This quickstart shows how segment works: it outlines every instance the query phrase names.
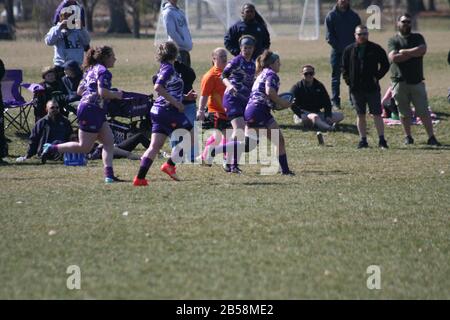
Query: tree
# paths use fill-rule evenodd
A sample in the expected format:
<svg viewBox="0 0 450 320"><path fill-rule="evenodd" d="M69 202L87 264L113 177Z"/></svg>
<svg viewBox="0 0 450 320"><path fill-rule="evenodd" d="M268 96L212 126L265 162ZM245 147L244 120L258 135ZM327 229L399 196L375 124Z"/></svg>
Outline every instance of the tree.
<svg viewBox="0 0 450 320"><path fill-rule="evenodd" d="M436 11L435 1L433 0L429 0L428 3L428 10L431 11Z"/></svg>
<svg viewBox="0 0 450 320"><path fill-rule="evenodd" d="M98 2L98 0L82 0L83 6L85 10L85 19L86 27L89 32L93 32L94 30L93 19L94 9Z"/></svg>
<svg viewBox="0 0 450 320"><path fill-rule="evenodd" d="M107 31L109 33L132 33L127 23L125 16L125 11L124 2L120 0L109 0L107 1L110 13L110 23L109 27Z"/></svg>
<svg viewBox="0 0 450 320"><path fill-rule="evenodd" d="M15 26L14 7L14 0L5 0L5 6L7 17L7 23L12 26Z"/></svg>
<svg viewBox="0 0 450 320"><path fill-rule="evenodd" d="M140 7L143 3L142 4L142 0L126 0L128 7L127 13L128 13L132 16L133 22L133 37L137 39L140 38Z"/></svg>

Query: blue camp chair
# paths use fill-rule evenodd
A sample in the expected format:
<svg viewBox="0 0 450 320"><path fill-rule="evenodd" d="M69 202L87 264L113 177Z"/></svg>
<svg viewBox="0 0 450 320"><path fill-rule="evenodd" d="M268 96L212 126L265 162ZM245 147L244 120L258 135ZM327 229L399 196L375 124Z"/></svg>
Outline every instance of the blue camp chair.
<svg viewBox="0 0 450 320"><path fill-rule="evenodd" d="M11 125L19 131L22 131L28 134L30 133L30 128L28 122L28 118L29 114L33 108L35 101L33 100L28 102L23 98L21 93L22 77L22 70L6 70L4 78L1 81L1 87L4 106L5 128L6 130Z"/></svg>

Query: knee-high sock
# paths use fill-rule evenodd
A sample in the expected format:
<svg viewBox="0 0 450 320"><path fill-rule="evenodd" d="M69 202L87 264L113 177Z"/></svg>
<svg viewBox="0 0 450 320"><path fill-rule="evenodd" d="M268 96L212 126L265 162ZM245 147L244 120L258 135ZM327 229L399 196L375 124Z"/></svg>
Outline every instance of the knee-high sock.
<svg viewBox="0 0 450 320"><path fill-rule="evenodd" d="M104 174L105 178L113 178L114 176L114 174L113 167L107 166L105 167L104 168Z"/></svg>
<svg viewBox="0 0 450 320"><path fill-rule="evenodd" d="M142 157L141 160L140 166L137 177L140 179L144 179L150 168L153 162L150 158L146 157Z"/></svg>
<svg viewBox="0 0 450 320"><path fill-rule="evenodd" d="M205 144L205 147L202 153L202 159L205 159L207 155L208 150L208 146L210 146L210 145L215 143L215 139L214 135L211 135L207 140Z"/></svg>

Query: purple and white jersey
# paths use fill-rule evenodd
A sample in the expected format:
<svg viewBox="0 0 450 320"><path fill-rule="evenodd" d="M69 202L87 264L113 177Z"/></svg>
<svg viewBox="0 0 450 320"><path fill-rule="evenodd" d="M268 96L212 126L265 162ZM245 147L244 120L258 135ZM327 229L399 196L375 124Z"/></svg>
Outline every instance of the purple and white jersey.
<svg viewBox="0 0 450 320"><path fill-rule="evenodd" d="M82 81L80 85L84 87L84 91L82 95L81 102L86 103L96 104L102 107L102 99L98 92L98 87L104 88L110 90L112 85L112 75L110 71L104 66L100 64L96 64L88 69L85 73Z"/></svg>
<svg viewBox="0 0 450 320"><path fill-rule="evenodd" d="M252 60L248 62L242 55L238 55L231 60L226 66L223 71L222 76L223 78L227 78L236 89L238 93L249 93L252 87L254 80L256 67L254 62Z"/></svg>
<svg viewBox="0 0 450 320"><path fill-rule="evenodd" d="M181 102L183 98L183 89L184 83L180 76L175 70L174 66L171 64L166 62L162 62L157 77L155 84L162 85L170 95L178 101ZM167 107L171 105L163 96L158 96L154 104L154 107Z"/></svg>
<svg viewBox="0 0 450 320"><path fill-rule="evenodd" d="M266 93L266 88L268 87L273 88L277 93L280 86L280 80L276 72L269 68L264 68L262 72L258 76L255 81L253 85L252 90L247 106L247 108L251 106L260 107L265 107L271 109L274 105L274 104Z"/></svg>

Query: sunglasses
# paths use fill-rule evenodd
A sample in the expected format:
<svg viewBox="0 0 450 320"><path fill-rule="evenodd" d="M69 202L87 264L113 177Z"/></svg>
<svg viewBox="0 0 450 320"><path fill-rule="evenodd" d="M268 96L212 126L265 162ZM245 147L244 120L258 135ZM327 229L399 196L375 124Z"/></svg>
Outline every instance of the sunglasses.
<svg viewBox="0 0 450 320"><path fill-rule="evenodd" d="M306 72L302 74L305 76L313 76L314 74L314 72Z"/></svg>
<svg viewBox="0 0 450 320"><path fill-rule="evenodd" d="M411 24L411 20L401 20L400 22L403 24Z"/></svg>
<svg viewBox="0 0 450 320"><path fill-rule="evenodd" d="M357 33L358 36L367 36L368 34L368 32L364 32L360 33Z"/></svg>

